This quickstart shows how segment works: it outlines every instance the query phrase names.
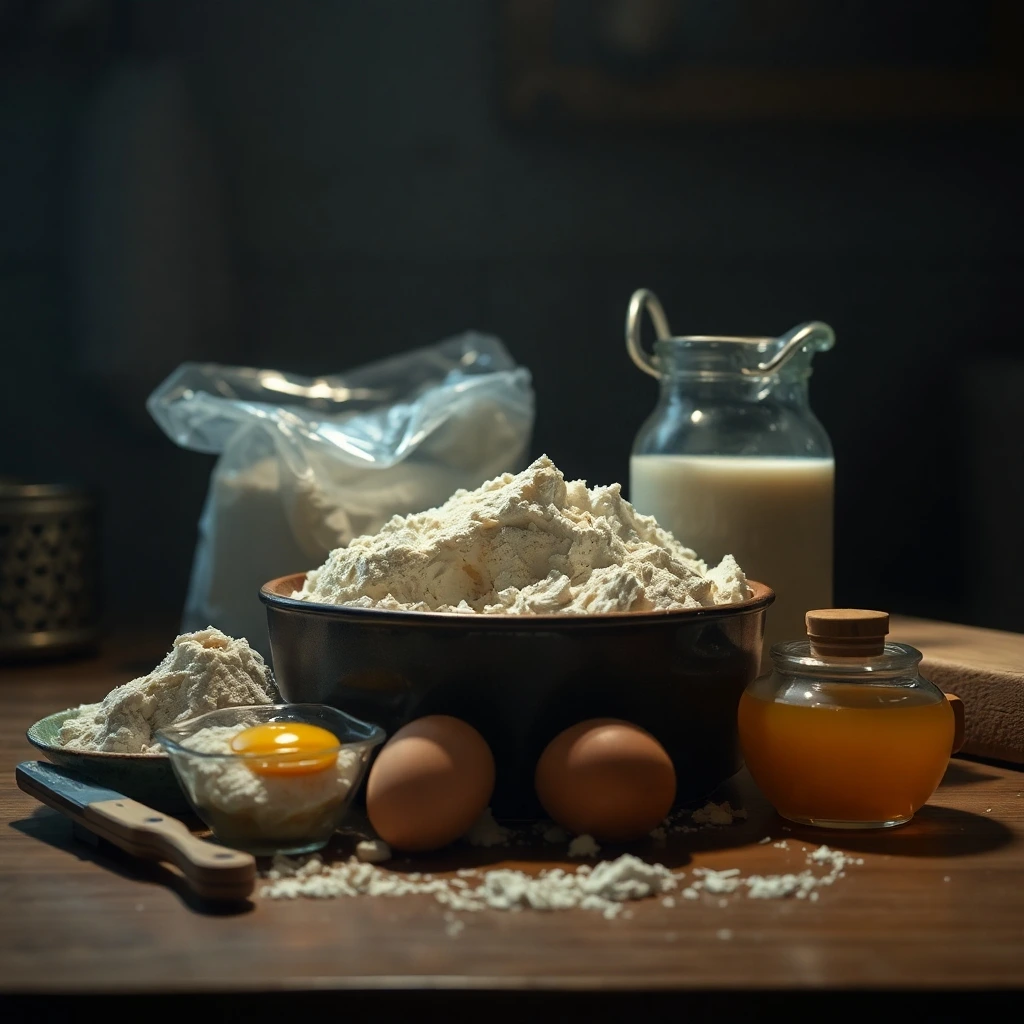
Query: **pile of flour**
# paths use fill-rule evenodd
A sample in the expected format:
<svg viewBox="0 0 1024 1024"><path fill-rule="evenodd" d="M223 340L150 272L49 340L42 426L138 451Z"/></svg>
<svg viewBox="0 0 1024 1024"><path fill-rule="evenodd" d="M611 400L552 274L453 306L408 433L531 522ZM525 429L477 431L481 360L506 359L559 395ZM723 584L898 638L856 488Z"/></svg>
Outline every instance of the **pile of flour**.
<svg viewBox="0 0 1024 1024"><path fill-rule="evenodd" d="M624 903L659 896L666 910L677 906L674 890L684 902L713 897L721 908L729 904L728 896L745 892L748 899L819 899L819 889L830 887L846 875L847 866L864 864L864 860L822 845L806 855L806 868L781 874L743 876L739 868L720 870L698 867L692 870L692 880L685 884L686 873L627 854L570 870L549 868L535 875L515 869L461 869L452 876L395 872L353 859L332 864L315 855L305 860L276 856L259 895L274 899L358 897L397 897L428 894L452 911L519 910L557 911L578 908L600 912L607 919L628 915Z"/></svg>
<svg viewBox="0 0 1024 1024"><path fill-rule="evenodd" d="M583 865L573 871L556 868L541 871L537 877L512 868L480 872L475 869L461 869L453 879L415 873L402 875L355 860L329 865L316 855L304 862L278 855L268 875L269 883L261 889L261 896L275 899L352 897L356 896L389 897L428 894L453 910L466 911L531 909L545 911L576 909L597 910L609 919L617 916L626 901L638 900L674 889L678 881L664 865L647 863L628 853L612 861L603 861L595 866Z"/></svg>
<svg viewBox="0 0 1024 1024"><path fill-rule="evenodd" d="M440 507L409 516L394 516L378 533L356 538L346 547L333 550L323 566L308 573L302 589L292 596L320 603L403 610L508 614L597 614L619 612L668 611L735 603L751 596L744 573L730 554L712 569L649 517L639 514L621 495L620 484L588 489L584 480L568 481L548 457L542 456L519 475L503 474L472 491L458 490Z"/></svg>
<svg viewBox="0 0 1024 1024"><path fill-rule="evenodd" d="M303 837L316 828L324 814L330 812L346 798L360 770L360 756L355 750L341 749L333 767L311 773L271 775L252 772L238 756L229 759L205 757L190 758L188 785L192 799L199 808L235 818L234 827L251 826L254 840L269 832L278 840L290 836ZM199 730L181 744L188 750L203 754L231 754L230 739L250 726L244 722L231 726L212 726Z"/></svg>
<svg viewBox="0 0 1024 1024"><path fill-rule="evenodd" d="M260 654L250 648L245 639L233 639L213 627L178 636L171 650L153 671L114 689L99 703L83 705L61 726L60 741L63 746L79 750L124 753L153 753L162 750L153 737L158 729L209 711L227 707L274 703L275 688L270 671Z"/></svg>

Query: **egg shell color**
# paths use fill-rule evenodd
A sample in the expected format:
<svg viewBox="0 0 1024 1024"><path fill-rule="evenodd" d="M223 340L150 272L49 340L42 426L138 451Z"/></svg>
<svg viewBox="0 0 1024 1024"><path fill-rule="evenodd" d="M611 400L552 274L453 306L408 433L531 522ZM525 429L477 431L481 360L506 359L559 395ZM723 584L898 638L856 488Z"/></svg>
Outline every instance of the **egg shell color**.
<svg viewBox="0 0 1024 1024"><path fill-rule="evenodd" d="M618 719L605 718L587 720L565 730L550 742L539 759L535 773L536 792L544 809L554 821L575 834L589 834L600 840L612 842L640 839L661 823L670 811L676 795L676 777L671 758L655 737L640 727Z"/></svg>
<svg viewBox="0 0 1024 1024"><path fill-rule="evenodd" d="M411 852L435 850L447 845L465 834L488 806L494 788L495 768L492 752L481 734L466 722L447 715L431 715L416 720L397 730L382 748L369 773L366 794L367 815L377 834L394 849Z"/></svg>

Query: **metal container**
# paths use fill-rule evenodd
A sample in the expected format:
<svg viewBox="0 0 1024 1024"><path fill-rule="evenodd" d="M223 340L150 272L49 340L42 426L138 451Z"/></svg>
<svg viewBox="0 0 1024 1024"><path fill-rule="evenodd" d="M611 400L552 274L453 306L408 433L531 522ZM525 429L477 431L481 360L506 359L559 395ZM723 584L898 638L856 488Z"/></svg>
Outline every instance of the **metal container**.
<svg viewBox="0 0 1024 1024"><path fill-rule="evenodd" d="M87 649L97 641L99 632L99 591L97 511L94 499L82 490L62 485L32 485L0 480L0 657L6 660L31 656L56 656Z"/></svg>
<svg viewBox="0 0 1024 1024"><path fill-rule="evenodd" d="M267 607L274 671L281 694L289 702L324 703L383 727L390 734L409 721L430 714L449 714L467 721L481 732L495 756L497 778L491 805L495 815L512 818L540 815L533 783L536 762L549 741L566 727L592 717L616 717L638 724L657 737L675 763L678 803L702 799L741 767L736 721L738 700L758 667L766 609L775 596L769 587L750 581L753 597L741 603L682 611L593 615L478 615L399 611L325 605L290 598L302 584L304 573L266 583L259 595Z"/></svg>

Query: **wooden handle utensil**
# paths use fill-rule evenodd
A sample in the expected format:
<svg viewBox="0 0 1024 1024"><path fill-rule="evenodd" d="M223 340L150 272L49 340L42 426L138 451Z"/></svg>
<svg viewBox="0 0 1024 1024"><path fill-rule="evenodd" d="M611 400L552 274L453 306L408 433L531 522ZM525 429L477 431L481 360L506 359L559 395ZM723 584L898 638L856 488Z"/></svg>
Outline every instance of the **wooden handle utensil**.
<svg viewBox="0 0 1024 1024"><path fill-rule="evenodd" d="M181 821L85 780L62 768L40 762L24 762L17 767L16 776L19 787L42 802L64 813L75 823L136 857L174 864L197 896L212 900L244 900L253 892L256 880L256 862L252 855L220 846L194 836Z"/></svg>

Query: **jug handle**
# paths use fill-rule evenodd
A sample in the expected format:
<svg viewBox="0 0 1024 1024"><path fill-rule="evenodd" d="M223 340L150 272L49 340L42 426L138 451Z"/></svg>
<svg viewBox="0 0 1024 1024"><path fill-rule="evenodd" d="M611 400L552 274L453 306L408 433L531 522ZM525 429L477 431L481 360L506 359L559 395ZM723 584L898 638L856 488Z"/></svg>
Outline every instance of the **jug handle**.
<svg viewBox="0 0 1024 1024"><path fill-rule="evenodd" d="M647 289L638 289L633 294L629 303L626 321L626 348L634 363L643 371L657 378L661 376L655 361L643 348L641 342L642 316L646 309L654 326L658 340L670 339L671 334L666 316L660 302L654 293Z"/></svg>
<svg viewBox="0 0 1024 1024"><path fill-rule="evenodd" d="M771 359L752 368L745 367L740 371L746 376L759 376L773 374L813 337L820 337L820 349L824 351L833 347L835 338L832 328L826 323L819 321L812 321L794 327L779 338L783 343Z"/></svg>

